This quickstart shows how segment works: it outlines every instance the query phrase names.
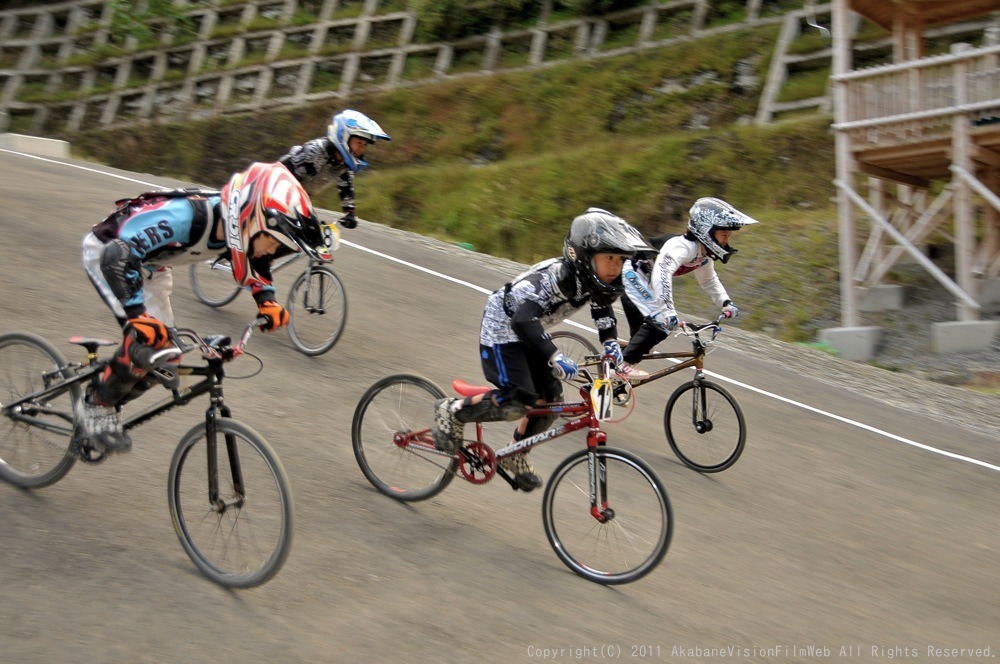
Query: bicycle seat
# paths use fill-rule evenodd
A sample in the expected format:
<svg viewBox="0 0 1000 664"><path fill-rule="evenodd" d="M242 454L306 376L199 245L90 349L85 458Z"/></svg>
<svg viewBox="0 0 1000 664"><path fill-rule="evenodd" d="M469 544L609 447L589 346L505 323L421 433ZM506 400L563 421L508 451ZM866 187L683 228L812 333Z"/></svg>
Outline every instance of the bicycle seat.
<svg viewBox="0 0 1000 664"><path fill-rule="evenodd" d="M92 354L96 352L98 347L105 346L117 346L118 342L100 338L77 336L73 336L68 339L69 343L82 346L90 353Z"/></svg>
<svg viewBox="0 0 1000 664"><path fill-rule="evenodd" d="M470 384L460 379L455 379L452 384L454 391L463 396L467 397L485 393L490 391L492 388L485 386L479 386Z"/></svg>

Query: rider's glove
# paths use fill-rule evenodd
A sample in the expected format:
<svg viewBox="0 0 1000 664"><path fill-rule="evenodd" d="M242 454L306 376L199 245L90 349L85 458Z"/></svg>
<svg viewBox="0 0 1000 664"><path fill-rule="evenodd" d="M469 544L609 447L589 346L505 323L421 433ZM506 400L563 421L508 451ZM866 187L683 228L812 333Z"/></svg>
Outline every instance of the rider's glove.
<svg viewBox="0 0 1000 664"><path fill-rule="evenodd" d="M156 351L169 346L169 333L163 322L147 314L144 313L129 319L123 330L124 335L123 346L124 352L133 366L138 369L147 370L153 368L152 357Z"/></svg>
<svg viewBox="0 0 1000 664"><path fill-rule="evenodd" d="M604 342L604 354L612 356L616 365L621 365L624 361L622 350L618 341L614 339L609 339Z"/></svg>
<svg viewBox="0 0 1000 664"><path fill-rule="evenodd" d="M340 218L339 222L344 228L348 229L352 229L356 228L358 222L357 221L354 210L349 210Z"/></svg>
<svg viewBox="0 0 1000 664"><path fill-rule="evenodd" d="M662 332L668 333L676 329L679 324L678 316L674 315L664 317L662 313L655 313L645 318L645 321Z"/></svg>
<svg viewBox="0 0 1000 664"><path fill-rule="evenodd" d="M739 308L730 300L726 300L723 305L722 315L727 318L734 318L738 317L739 313Z"/></svg>
<svg viewBox="0 0 1000 664"><path fill-rule="evenodd" d="M287 325L289 321L289 312L274 300L266 300L257 304L259 311L261 317L268 319L266 323L261 325L260 329L270 331Z"/></svg>
<svg viewBox="0 0 1000 664"><path fill-rule="evenodd" d="M123 331L126 335L132 333L137 341L147 346L157 349L167 347L169 340L169 334L166 326L163 322L147 313L144 313L129 319Z"/></svg>
<svg viewBox="0 0 1000 664"><path fill-rule="evenodd" d="M577 377L579 369L576 363L558 350L549 360L549 365L552 369L553 374L561 380L571 380Z"/></svg>

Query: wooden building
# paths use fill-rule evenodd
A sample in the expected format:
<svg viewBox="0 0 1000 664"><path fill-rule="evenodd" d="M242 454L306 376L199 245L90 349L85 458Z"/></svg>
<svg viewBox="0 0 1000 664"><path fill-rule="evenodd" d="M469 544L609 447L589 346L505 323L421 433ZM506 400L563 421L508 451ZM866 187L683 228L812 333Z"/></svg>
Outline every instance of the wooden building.
<svg viewBox="0 0 1000 664"><path fill-rule="evenodd" d="M989 284L997 282L1000 271L1000 0L832 0L833 83L839 211L842 324L845 329L859 327L860 295L888 285L888 272L903 258L919 263L956 297L956 321L969 322L983 320L982 297ZM891 32L894 58L891 64L853 70L851 37L856 17L853 12ZM988 29L982 45L953 44L949 53L927 56L925 30L995 14L997 27ZM947 237L954 244L954 277L927 258L923 248L931 238L938 242ZM987 325L985 348L994 334Z"/></svg>

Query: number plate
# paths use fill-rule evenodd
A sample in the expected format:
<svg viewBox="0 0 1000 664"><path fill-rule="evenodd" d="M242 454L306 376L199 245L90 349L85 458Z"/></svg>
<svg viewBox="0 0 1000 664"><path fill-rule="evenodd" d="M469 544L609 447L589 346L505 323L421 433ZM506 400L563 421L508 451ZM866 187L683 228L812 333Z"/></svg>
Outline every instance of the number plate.
<svg viewBox="0 0 1000 664"><path fill-rule="evenodd" d="M336 224L322 224L322 228L324 240L324 244L329 248L331 252L338 249L340 241L340 231Z"/></svg>
<svg viewBox="0 0 1000 664"><path fill-rule="evenodd" d="M596 415L599 420L604 421L611 419L613 410L613 391L610 379L606 378L599 378L593 382L590 392Z"/></svg>

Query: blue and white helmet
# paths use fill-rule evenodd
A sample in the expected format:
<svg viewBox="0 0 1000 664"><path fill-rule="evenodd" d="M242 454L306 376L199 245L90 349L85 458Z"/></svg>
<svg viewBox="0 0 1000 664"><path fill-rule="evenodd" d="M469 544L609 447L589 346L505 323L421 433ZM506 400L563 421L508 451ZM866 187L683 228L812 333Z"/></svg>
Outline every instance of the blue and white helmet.
<svg viewBox="0 0 1000 664"><path fill-rule="evenodd" d="M737 250L729 245L720 245L713 236L713 231L718 229L725 230L738 230L744 226L758 223L758 221L743 213L721 199L713 198L699 198L690 209L689 216L688 231L696 240L705 246L710 256L726 263Z"/></svg>
<svg viewBox="0 0 1000 664"><path fill-rule="evenodd" d="M345 110L334 115L329 126L327 136L339 152L348 168L356 172L367 166L367 162L356 156L349 149L349 140L351 136L357 136L372 144L378 139L391 140L390 136L382 130L378 124L362 113L352 110Z"/></svg>

